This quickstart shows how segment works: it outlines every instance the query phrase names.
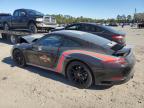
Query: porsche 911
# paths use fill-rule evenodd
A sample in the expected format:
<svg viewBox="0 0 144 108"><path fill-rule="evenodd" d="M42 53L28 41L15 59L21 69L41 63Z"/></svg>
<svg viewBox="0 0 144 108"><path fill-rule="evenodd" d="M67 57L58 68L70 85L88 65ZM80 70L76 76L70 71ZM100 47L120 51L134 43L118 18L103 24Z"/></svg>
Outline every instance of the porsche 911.
<svg viewBox="0 0 144 108"><path fill-rule="evenodd" d="M79 88L88 88L92 85L110 85L110 86L124 83L130 80L134 75L133 66L134 68L135 62L135 58L132 49L126 46L123 46L117 43L98 36L96 35L80 31L68 30L61 30L63 31L58 31L47 34L42 34L41 33L42 37L36 41L32 43L26 43L14 45L13 49L12 50L12 57L15 63L20 67L25 67L26 65L30 65L49 70L59 73L65 76L71 81L73 85Z"/></svg>

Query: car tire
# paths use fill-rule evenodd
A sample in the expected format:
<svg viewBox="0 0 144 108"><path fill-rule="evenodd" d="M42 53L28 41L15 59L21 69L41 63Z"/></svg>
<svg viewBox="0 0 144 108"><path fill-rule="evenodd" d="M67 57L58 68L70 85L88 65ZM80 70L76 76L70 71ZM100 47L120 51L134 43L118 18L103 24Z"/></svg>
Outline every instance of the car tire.
<svg viewBox="0 0 144 108"><path fill-rule="evenodd" d="M37 33L38 30L37 29L36 25L34 23L30 23L28 26L28 28L31 32L32 33Z"/></svg>
<svg viewBox="0 0 144 108"><path fill-rule="evenodd" d="M77 61L73 61L75 62L71 62L67 67L66 72L68 78L72 83L73 85L77 87L82 89L89 88L93 83L93 79L92 74L90 70L87 65L84 64L84 63Z"/></svg>
<svg viewBox="0 0 144 108"><path fill-rule="evenodd" d="M26 66L26 61L24 56L22 52L23 51L18 50L20 49L15 49L13 52L13 56L12 54L13 58L13 59L17 66L18 65L19 67L23 67L22 68Z"/></svg>
<svg viewBox="0 0 144 108"><path fill-rule="evenodd" d="M11 43L12 44L17 44L18 42L18 36L11 35L10 37L9 35L9 40Z"/></svg>

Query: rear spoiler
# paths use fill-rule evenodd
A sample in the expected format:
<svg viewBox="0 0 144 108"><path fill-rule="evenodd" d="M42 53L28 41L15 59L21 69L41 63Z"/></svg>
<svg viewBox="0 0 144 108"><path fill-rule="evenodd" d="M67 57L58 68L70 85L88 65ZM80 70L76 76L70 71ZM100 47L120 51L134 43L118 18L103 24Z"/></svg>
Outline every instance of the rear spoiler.
<svg viewBox="0 0 144 108"><path fill-rule="evenodd" d="M119 56L124 57L128 55L131 51L131 48L126 46L121 49L115 52L113 55L119 57Z"/></svg>

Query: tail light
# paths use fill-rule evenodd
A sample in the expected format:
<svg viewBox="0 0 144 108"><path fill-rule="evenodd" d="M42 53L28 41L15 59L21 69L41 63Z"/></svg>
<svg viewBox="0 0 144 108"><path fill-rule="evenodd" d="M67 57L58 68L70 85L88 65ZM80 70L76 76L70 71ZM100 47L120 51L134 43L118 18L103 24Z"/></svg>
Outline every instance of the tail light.
<svg viewBox="0 0 144 108"><path fill-rule="evenodd" d="M104 62L107 63L115 63L123 65L127 64L127 61L123 58L116 58L118 59L107 61Z"/></svg>
<svg viewBox="0 0 144 108"><path fill-rule="evenodd" d="M120 65L127 64L126 60L123 58L117 58L119 59L115 62L120 64L122 64Z"/></svg>
<svg viewBox="0 0 144 108"><path fill-rule="evenodd" d="M112 35L112 39L117 42L120 43L125 43L125 36L118 35L114 35L113 37Z"/></svg>

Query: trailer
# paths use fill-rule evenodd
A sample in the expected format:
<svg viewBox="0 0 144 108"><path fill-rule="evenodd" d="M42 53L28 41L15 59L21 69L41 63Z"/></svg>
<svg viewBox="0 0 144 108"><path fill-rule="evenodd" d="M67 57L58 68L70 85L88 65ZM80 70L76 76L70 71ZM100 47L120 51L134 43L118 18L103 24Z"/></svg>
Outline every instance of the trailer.
<svg viewBox="0 0 144 108"><path fill-rule="evenodd" d="M23 36L28 36L26 35L34 34L34 32L33 34L30 30L24 29L16 29L12 30L0 30L0 35L2 40L5 40L11 43L11 44L15 44L19 43L19 38ZM37 33L35 33L35 34L42 33L48 33L48 31L43 30L45 31L41 31Z"/></svg>
<svg viewBox="0 0 144 108"><path fill-rule="evenodd" d="M6 40L12 43L13 44L14 44L18 43L18 39L20 36L24 36L32 34L31 31L27 30L17 29L13 30L0 30L0 34L2 38L2 40Z"/></svg>

